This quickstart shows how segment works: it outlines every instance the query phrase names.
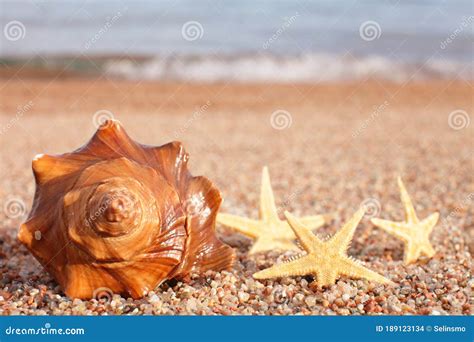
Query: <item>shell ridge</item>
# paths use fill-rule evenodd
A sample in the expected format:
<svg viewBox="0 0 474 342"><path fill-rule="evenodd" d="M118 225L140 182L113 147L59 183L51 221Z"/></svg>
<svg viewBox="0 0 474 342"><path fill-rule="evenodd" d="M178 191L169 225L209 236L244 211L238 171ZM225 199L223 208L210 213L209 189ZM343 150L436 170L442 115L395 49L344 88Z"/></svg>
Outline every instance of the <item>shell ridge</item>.
<svg viewBox="0 0 474 342"><path fill-rule="evenodd" d="M217 238L215 230L215 222L218 209L222 200L219 192L212 182L206 178L201 176L187 178L189 179L188 191L193 192L193 187L205 188L204 197L209 207L201 207L199 214L207 210L210 212L204 221L198 213L191 213L196 215L189 214L190 209L186 210L188 214L186 222L190 242L187 246L187 250L184 254L186 259L182 262L186 265L180 271L185 275L191 272L204 272L210 269L219 270L232 268L235 258L235 254L232 248L221 241Z"/></svg>
<svg viewBox="0 0 474 342"><path fill-rule="evenodd" d="M19 238L61 286L68 296L79 298L92 298L96 289L106 287L115 293L139 298L166 280L175 277L185 277L191 273L230 268L235 260L235 254L232 248L218 239L215 230L216 215L221 202L219 190L205 177L193 177L187 168L188 155L180 142L173 142L157 147L139 144L129 137L118 122L106 121L86 144L72 152L52 157L39 156L32 162L37 186L30 215L19 231ZM45 233L41 243L35 240L34 233L37 229Z"/></svg>

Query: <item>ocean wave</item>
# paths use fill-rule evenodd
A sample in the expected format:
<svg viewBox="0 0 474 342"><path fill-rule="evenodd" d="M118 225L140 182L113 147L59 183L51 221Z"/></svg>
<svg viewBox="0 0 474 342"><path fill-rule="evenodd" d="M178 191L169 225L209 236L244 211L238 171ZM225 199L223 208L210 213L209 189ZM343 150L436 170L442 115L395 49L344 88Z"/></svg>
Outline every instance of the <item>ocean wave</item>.
<svg viewBox="0 0 474 342"><path fill-rule="evenodd" d="M264 55L232 57L212 56L187 56L157 57L137 62L131 59L111 60L104 63L104 71L108 75L129 79L152 80L178 80L202 82L217 82L222 81L245 82L266 82L289 83L293 82L312 83L331 81L361 80L369 78L388 80L396 82L405 82L409 80L416 80L458 78L468 79L473 76L468 65L453 61L431 59L423 63L402 63L380 56L370 56L359 58L347 55L341 56L326 54L308 54L303 56L285 57L279 57Z"/></svg>

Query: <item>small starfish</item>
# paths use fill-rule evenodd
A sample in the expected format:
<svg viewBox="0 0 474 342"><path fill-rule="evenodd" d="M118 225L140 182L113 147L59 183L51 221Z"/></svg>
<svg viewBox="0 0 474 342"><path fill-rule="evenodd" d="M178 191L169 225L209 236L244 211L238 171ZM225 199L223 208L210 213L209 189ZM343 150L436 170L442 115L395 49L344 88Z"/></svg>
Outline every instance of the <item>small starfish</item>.
<svg viewBox="0 0 474 342"><path fill-rule="evenodd" d="M340 275L344 275L357 278L364 278L384 284L394 284L390 280L375 272L370 270L363 266L361 262L350 257L346 253L351 241L356 228L365 213L365 209L362 206L353 216L336 234L327 241L322 240L308 230L302 223L289 213L285 211L285 215L290 225L307 254L299 258L258 272L252 276L256 279L264 279L291 276L299 276L312 275L317 278L313 281L321 287L335 284L336 280Z"/></svg>
<svg viewBox="0 0 474 342"><path fill-rule="evenodd" d="M402 222L396 222L374 218L371 221L374 225L403 240L405 244L404 263L407 264L414 262L423 254L430 258L436 253L429 240L429 236L440 217L438 212L432 214L425 219L420 221L417 216L414 207L406 189L400 177L398 177L398 183L401 195L401 200L406 212L406 221Z"/></svg>
<svg viewBox="0 0 474 342"><path fill-rule="evenodd" d="M252 254L263 251L278 249L299 251L298 247L294 244L295 236L293 232L286 221L280 220L276 207L268 170L265 166L262 172L262 179L260 201L260 211L259 220L253 220L248 218L227 214L218 214L217 221L221 224L229 227L247 236L256 240L249 253ZM300 219L308 228L308 230L317 228L323 225L329 215L316 215L314 216L307 216Z"/></svg>

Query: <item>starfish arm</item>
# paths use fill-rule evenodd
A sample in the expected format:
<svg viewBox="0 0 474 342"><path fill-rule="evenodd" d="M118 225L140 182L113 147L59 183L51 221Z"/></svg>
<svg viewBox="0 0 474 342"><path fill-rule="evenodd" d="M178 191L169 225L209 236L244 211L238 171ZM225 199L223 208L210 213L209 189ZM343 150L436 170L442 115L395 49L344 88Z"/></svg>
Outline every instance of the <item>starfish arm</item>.
<svg viewBox="0 0 474 342"><path fill-rule="evenodd" d="M316 236L294 216L287 211L284 213L288 223L294 232L299 242L304 249L309 253L314 251L324 243Z"/></svg>
<svg viewBox="0 0 474 342"><path fill-rule="evenodd" d="M429 258L430 258L437 253L436 252L433 247L430 243L426 243L428 244L424 244L421 248L421 252Z"/></svg>
<svg viewBox="0 0 474 342"><path fill-rule="evenodd" d="M256 238L260 236L261 229L261 225L259 221L254 220L234 215L219 213L217 216L217 222L228 227L233 229L251 238Z"/></svg>
<svg viewBox="0 0 474 342"><path fill-rule="evenodd" d="M271 250L277 250L286 251L290 250L295 251L301 251L292 241L284 241L264 239L258 238L252 246L249 252L249 256L250 255Z"/></svg>
<svg viewBox="0 0 474 342"><path fill-rule="evenodd" d="M422 245L422 253L426 255L429 258L433 257L436 252L435 251L433 247L430 243L429 243Z"/></svg>
<svg viewBox="0 0 474 342"><path fill-rule="evenodd" d="M412 223L417 223L418 221L415 210L409 195L402 181L401 177L398 177L397 181L400 189L400 194L402 203L404 207L406 214L406 221Z"/></svg>
<svg viewBox="0 0 474 342"><path fill-rule="evenodd" d="M335 284L338 274L336 270L332 269L324 268L326 269L318 269L316 273L317 273L316 278L314 281L315 285L316 283L319 287L326 286L330 286L334 284Z"/></svg>
<svg viewBox="0 0 474 342"><path fill-rule="evenodd" d="M260 200L260 218L264 221L278 221L278 216L277 209L276 209L274 196L270 181L270 178L268 168L265 166L262 171L262 178Z"/></svg>
<svg viewBox="0 0 474 342"><path fill-rule="evenodd" d="M407 243L406 244L404 252L404 263L407 265L416 262L420 255L421 250L419 245L411 241Z"/></svg>
<svg viewBox="0 0 474 342"><path fill-rule="evenodd" d="M370 281L374 281L382 284L386 284L395 285L392 281L381 275L369 269L364 266L358 261L349 257L344 259L340 268L339 269L339 274L351 277L358 278L362 278L366 279Z"/></svg>
<svg viewBox="0 0 474 342"><path fill-rule="evenodd" d="M347 249L351 241L355 231L358 225L365 213L365 208L361 207L346 223L329 241L330 244L340 252L345 252Z"/></svg>
<svg viewBox="0 0 474 342"><path fill-rule="evenodd" d="M252 275L256 279L263 279L278 278L290 276L302 276L314 273L312 269L311 260L308 256L304 256L296 260L276 265L258 272Z"/></svg>
<svg viewBox="0 0 474 342"><path fill-rule="evenodd" d="M390 234L398 237L405 241L410 241L412 238L411 234L410 229L406 224L375 218L371 219L371 221L374 225L384 230Z"/></svg>
<svg viewBox="0 0 474 342"><path fill-rule="evenodd" d="M439 213L437 212L432 214L422 221L421 224L427 235L429 235L437 223L439 219Z"/></svg>
<svg viewBox="0 0 474 342"><path fill-rule="evenodd" d="M298 219L299 222L304 226L311 230L314 229L318 228L324 225L327 221L327 215L314 215L312 216L305 216Z"/></svg>

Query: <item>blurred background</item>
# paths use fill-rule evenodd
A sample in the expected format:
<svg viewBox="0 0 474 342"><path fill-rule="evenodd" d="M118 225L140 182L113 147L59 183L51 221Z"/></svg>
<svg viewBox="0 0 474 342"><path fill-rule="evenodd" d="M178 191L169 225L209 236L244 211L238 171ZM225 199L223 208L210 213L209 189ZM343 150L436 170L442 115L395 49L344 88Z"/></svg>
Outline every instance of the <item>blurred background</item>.
<svg viewBox="0 0 474 342"><path fill-rule="evenodd" d="M412 79L448 78L472 78L473 30L473 6L470 0L448 1L435 0L429 1L368 0L364 1L290 0L196 1L189 0L143 1L95 1L73 0L61 1L1 0L0 20L5 33L0 38L0 57L3 65L19 64L48 68L61 68L71 72L96 74L100 73L132 79L215 81L229 80L246 81L310 82L359 79L371 76L400 82Z"/></svg>

